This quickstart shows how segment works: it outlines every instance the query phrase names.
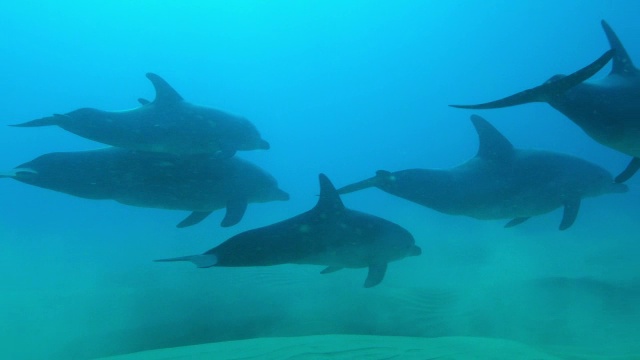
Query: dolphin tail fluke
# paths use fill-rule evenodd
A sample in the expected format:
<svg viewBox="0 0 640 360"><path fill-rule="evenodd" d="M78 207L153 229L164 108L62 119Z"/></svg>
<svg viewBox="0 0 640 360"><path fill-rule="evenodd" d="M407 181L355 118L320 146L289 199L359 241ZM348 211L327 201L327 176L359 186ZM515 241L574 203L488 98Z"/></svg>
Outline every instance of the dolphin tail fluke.
<svg viewBox="0 0 640 360"><path fill-rule="evenodd" d="M175 262L188 261L193 263L199 268L206 268L215 266L217 264L218 260L217 256L213 254L202 254L200 255L195 255L164 259L153 260L156 262Z"/></svg>
<svg viewBox="0 0 640 360"><path fill-rule="evenodd" d="M611 49L615 51L615 54L613 58L611 74L616 74L624 76L637 74L638 72L624 47L612 28L608 25L606 21L602 20L601 24L604 30L610 45Z"/></svg>
<svg viewBox="0 0 640 360"><path fill-rule="evenodd" d="M382 264L378 264L370 265L369 268L368 275L365 281L364 286L366 288L370 288L375 286L379 284L383 280L386 273L387 267L387 263Z"/></svg>
<svg viewBox="0 0 640 360"><path fill-rule="evenodd" d="M0 172L0 178L14 178L18 177L21 173L38 174L38 172L32 169L28 168L15 168L11 170L6 172Z"/></svg>
<svg viewBox="0 0 640 360"><path fill-rule="evenodd" d="M345 194L361 190L372 187L377 187L392 176L391 172L383 170L378 170L376 176L371 178L342 187L337 190L338 194Z"/></svg>
<svg viewBox="0 0 640 360"><path fill-rule="evenodd" d="M618 175L614 178L615 183L622 183L628 180L639 170L640 170L640 158L634 157L629 163L625 169Z"/></svg>
<svg viewBox="0 0 640 360"><path fill-rule="evenodd" d="M607 64L611 60L614 55L614 50L609 50L592 63L568 76L553 77L542 85L526 90L499 100L481 104L471 105L450 105L451 107L467 109L491 109L507 107L534 102L547 102L555 96L563 93L593 76Z"/></svg>
<svg viewBox="0 0 640 360"><path fill-rule="evenodd" d="M8 125L14 127L32 127L51 126L58 125L69 117L67 115L55 114L55 115L34 120L23 123Z"/></svg>

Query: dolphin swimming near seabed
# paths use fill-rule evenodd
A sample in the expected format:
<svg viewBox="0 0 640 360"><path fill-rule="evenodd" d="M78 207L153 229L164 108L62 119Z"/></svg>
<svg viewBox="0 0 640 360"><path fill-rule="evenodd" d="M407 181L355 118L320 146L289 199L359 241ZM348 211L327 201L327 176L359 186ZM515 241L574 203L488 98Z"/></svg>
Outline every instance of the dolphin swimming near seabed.
<svg viewBox="0 0 640 360"><path fill-rule="evenodd" d="M307 264L328 266L320 273L326 274L345 268L369 268L364 287L373 287L383 280L389 262L399 260L408 256L419 256L422 250L415 245L413 236L405 229L389 221L367 214L345 208L333 185L325 175L320 174L320 197L315 207L304 213L289 219L267 226L243 232L232 237L204 254L157 260L161 262L174 261L189 261L201 268L214 267L240 267L267 266L283 264Z"/></svg>
<svg viewBox="0 0 640 360"><path fill-rule="evenodd" d="M241 220L249 203L288 200L288 194L278 188L276 180L261 168L237 157L221 158L211 154L193 155L177 155L145 152L116 148L106 148L92 151L50 153L18 166L11 171L0 175L32 185L88 199L111 199L124 204L141 207L185 210L193 212L177 226L184 227L199 223L215 210L226 208L226 214L220 225L227 227L234 225Z"/></svg>
<svg viewBox="0 0 640 360"><path fill-rule="evenodd" d="M566 116L597 142L633 157L626 169L615 178L615 182L624 182L634 175L640 167L640 72L635 66L616 34L606 22L601 22L612 49L595 62L583 69L569 76L556 75L542 85L493 102L475 105L450 105L457 108L476 109L493 109L533 102L546 102ZM604 79L582 83L604 66L610 57L614 58L612 70Z"/></svg>
<svg viewBox="0 0 640 360"><path fill-rule="evenodd" d="M533 216L550 212L558 207L565 207L560 230L568 229L575 221L582 199L608 193L627 192L627 185L614 183L611 174L601 167L573 156L545 151L517 149L487 121L474 114L471 119L479 137L479 149L476 156L465 163L449 170L411 169L393 172L379 170L376 176L338 189L339 194L344 194L371 187L376 187L388 193L447 214L468 216L479 219L496 219L511 218L506 227L518 225Z"/></svg>
<svg viewBox="0 0 640 360"><path fill-rule="evenodd" d="M142 101L142 106L134 109L122 111L106 111L90 108L83 108L61 115L59 114L11 126L24 127L50 126L55 125L79 136L109 145L134 150L179 154L192 154L217 153L222 157L229 157L239 150L269 149L269 143L262 139L255 126L246 119L211 108L192 104L185 101L166 81L156 74L148 73L147 77L152 83L156 92L155 101Z"/></svg>

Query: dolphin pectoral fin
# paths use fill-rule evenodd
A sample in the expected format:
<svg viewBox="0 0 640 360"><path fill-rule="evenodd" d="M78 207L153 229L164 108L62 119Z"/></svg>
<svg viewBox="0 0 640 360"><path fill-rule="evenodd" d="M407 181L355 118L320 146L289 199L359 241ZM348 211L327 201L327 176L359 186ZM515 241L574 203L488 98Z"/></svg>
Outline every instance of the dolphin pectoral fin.
<svg viewBox="0 0 640 360"><path fill-rule="evenodd" d="M368 275L365 281L364 286L366 288L370 288L375 286L379 284L383 279L385 275L387 267L387 263L382 264L369 265Z"/></svg>
<svg viewBox="0 0 640 360"><path fill-rule="evenodd" d="M221 227L229 227L234 225L238 223L242 218L246 210L248 204L246 200L242 199L232 199L227 201L226 213L221 223Z"/></svg>
<svg viewBox="0 0 640 360"><path fill-rule="evenodd" d="M630 179L640 168L640 158L634 157L629 163L625 169L618 175L614 178L615 183L622 183Z"/></svg>
<svg viewBox="0 0 640 360"><path fill-rule="evenodd" d="M191 226L197 224L203 220L207 217L212 213L211 211L207 212L198 212L194 211L186 218L178 224L175 226L178 228L182 228Z"/></svg>
<svg viewBox="0 0 640 360"><path fill-rule="evenodd" d="M144 98L138 98L137 100L140 104L144 106L149 104L152 102Z"/></svg>
<svg viewBox="0 0 640 360"><path fill-rule="evenodd" d="M561 223L559 227L560 230L565 230L571 226L575 221L579 211L581 201L579 197L578 199L569 200L564 204L564 208L563 217Z"/></svg>
<svg viewBox="0 0 640 360"><path fill-rule="evenodd" d="M340 270L344 268L342 267L332 266L328 266L330 267L327 267L320 272L322 274L327 274L335 272Z"/></svg>
<svg viewBox="0 0 640 360"><path fill-rule="evenodd" d="M594 75L610 61L614 54L614 50L609 50L592 63L568 76L554 77L542 85L520 92L502 99L486 103L473 105L450 105L451 107L467 109L491 109L507 107L533 102L545 102L579 84Z"/></svg>
<svg viewBox="0 0 640 360"><path fill-rule="evenodd" d="M50 126L59 125L63 120L71 118L67 115L55 114L53 116L41 118L23 123L8 125L14 127L33 127Z"/></svg>
<svg viewBox="0 0 640 360"><path fill-rule="evenodd" d="M213 254L202 254L200 255L195 255L164 259L153 260L156 262L171 262L188 261L193 263L199 268L206 268L214 266L217 264L218 260L217 256Z"/></svg>
<svg viewBox="0 0 640 360"><path fill-rule="evenodd" d="M518 217L511 220L503 226L506 228L510 228L518 225L521 224L531 218L529 217Z"/></svg>

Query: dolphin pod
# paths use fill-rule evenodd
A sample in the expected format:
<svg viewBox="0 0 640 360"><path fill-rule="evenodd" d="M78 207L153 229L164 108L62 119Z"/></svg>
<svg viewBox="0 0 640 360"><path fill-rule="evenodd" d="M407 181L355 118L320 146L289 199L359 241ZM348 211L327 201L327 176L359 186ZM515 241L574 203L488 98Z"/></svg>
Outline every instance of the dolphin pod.
<svg viewBox="0 0 640 360"><path fill-rule="evenodd" d="M476 115L470 117L480 140L477 154L465 163L448 170L410 169L393 172L381 170L373 177L336 189L325 175L319 174L321 194L316 206L307 212L273 224L239 233L202 254L155 260L161 262L188 261L201 268L220 267L267 266L282 264L308 264L325 266L321 273L326 274L345 268L369 268L364 287L377 286L384 278L389 263L422 253L410 232L395 223L344 207L339 195L372 187L447 214L468 216L479 219L510 219L505 226L516 226L535 216L560 208L564 210L559 229L565 230L574 224L583 198L628 191L624 184L640 167L640 75L614 32L602 21L611 49L590 64L569 76L556 75L543 84L497 101L475 105L450 105L457 108L488 109L534 102L546 102L564 114L598 142L633 157L626 169L615 178L601 167L573 156L551 152L517 149L487 121ZM240 221L249 203L288 200L287 193L278 188L276 180L264 170L234 156L237 151L270 148L253 124L247 120L215 109L188 103L160 76L147 73L157 93L153 102L139 97L140 108L114 112L85 108L13 125L19 127L58 126L74 134L115 147L99 150L46 154L0 175L36 186L90 199L111 199L127 205L192 211L177 227L195 225L217 209L227 209L221 226L232 226ZM602 80L585 82L612 60L613 67L609 75Z"/></svg>
<svg viewBox="0 0 640 360"><path fill-rule="evenodd" d="M226 208L226 214L220 225L226 227L237 224L244 215L248 203L289 200L288 194L279 188L275 179L261 168L237 157L221 158L208 154L191 156L143 152L118 148L107 148L88 151L48 153L18 166L0 177L9 177L24 183L88 199L110 199L124 204L142 207L183 210L193 212L177 226L184 227L196 224L204 219L215 210Z"/></svg>
<svg viewBox="0 0 640 360"><path fill-rule="evenodd" d="M506 227L518 225L531 217L549 212L560 207L565 208L559 230L568 229L575 221L582 199L607 193L627 192L627 187L623 184L614 183L611 175L605 169L579 158L554 152L517 149L487 121L474 114L471 119L479 138L479 148L476 156L463 164L449 170L411 169L394 172L381 170L373 177L338 189L340 195L371 187L376 187L388 193L447 214L468 216L479 219L496 219L511 218Z"/></svg>
<svg viewBox="0 0 640 360"><path fill-rule="evenodd" d="M634 175L640 168L640 72L635 66L616 34L606 22L602 21L602 25L610 45L611 49L592 64L568 76L556 75L540 86L529 89L496 101L474 105L450 105L457 108L474 109L490 109L506 107L533 102L545 102L565 115L593 139L601 144L633 157L626 169L615 178L616 182L624 182ZM612 57L613 60L612 70L605 78L595 81L583 82L600 70Z"/></svg>
<svg viewBox="0 0 640 360"><path fill-rule="evenodd" d="M231 156L238 150L270 149L269 143L262 139L254 125L245 118L239 117L211 108L187 103L166 81L156 74L148 73L147 77L155 87L156 97L153 102L143 101L141 107L131 110L111 112L90 108L83 108L64 114L59 114L14 125L18 127L34 127L55 125L82 137L112 146L143 151L182 154L218 153L225 158Z"/></svg>
<svg viewBox="0 0 640 360"><path fill-rule="evenodd" d="M368 288L378 285L384 278L388 263L410 256L421 255L421 249L415 245L413 236L402 227L389 221L364 213L352 210L345 207L330 180L325 175L320 174L320 197L315 207L308 211L292 218L267 226L240 233L230 238L214 248L202 254L157 260L161 262L190 261L200 268L206 268L215 266L226 267L267 266L283 264L310 264L327 266L321 273L326 274L345 268L368 268L368 274L363 286Z"/></svg>

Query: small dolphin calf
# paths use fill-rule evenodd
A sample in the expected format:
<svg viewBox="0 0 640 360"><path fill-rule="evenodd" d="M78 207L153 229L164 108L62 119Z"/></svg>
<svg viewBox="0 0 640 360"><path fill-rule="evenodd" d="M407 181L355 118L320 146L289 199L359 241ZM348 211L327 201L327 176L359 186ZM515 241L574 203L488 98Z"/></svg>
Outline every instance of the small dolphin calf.
<svg viewBox="0 0 640 360"><path fill-rule="evenodd" d="M131 110L110 112L91 108L82 108L63 115L55 115L12 126L31 127L55 125L82 137L113 146L142 151L181 154L219 153L221 157L230 157L238 150L270 149L269 143L263 140L253 124L244 118L231 115L216 109L188 103L164 80L156 74L148 73L147 77L155 87L156 97L152 102L142 101L143 106Z"/></svg>
<svg viewBox="0 0 640 360"><path fill-rule="evenodd" d="M474 114L471 119L479 137L479 149L476 156L465 163L450 170L412 169L395 172L378 171L376 176L338 189L339 193L343 194L371 187L375 187L394 195L447 214L464 215L479 219L490 219L513 218L505 227L518 225L533 216L549 212L559 207L565 207L560 230L568 229L575 221L582 198L615 192L627 192L627 185L614 183L612 177L605 169L584 160L571 156L552 152L515 149L509 141L485 120Z"/></svg>
<svg viewBox="0 0 640 360"><path fill-rule="evenodd" d="M636 68L619 39L607 23L602 20L602 25L612 49L595 62L583 69L569 76L556 75L542 85L516 94L500 100L478 105L452 105L453 107L473 109L488 109L512 106L532 102L546 102L566 116L597 142L633 157L626 169L616 177L615 182L624 182L634 175L640 167L640 71ZM582 83L604 66L610 57L613 57L613 66L609 75L601 80Z"/></svg>
<svg viewBox="0 0 640 360"><path fill-rule="evenodd" d="M192 211L191 215L181 222L177 227L186 227L200 222L215 210L226 208L226 213L221 226L232 226L241 220L249 202L265 202L277 200L288 200L288 194L278 188L276 180L257 166L236 157L220 158L210 154L198 155L178 155L143 152L118 148L107 148L93 151L49 153L23 164L0 176L7 177L32 185L88 199L111 199L124 204L143 207L185 210Z"/></svg>
<svg viewBox="0 0 640 360"><path fill-rule="evenodd" d="M369 272L364 287L373 287L383 280L389 262L421 254L421 249L415 245L413 236L405 229L389 221L370 215L345 208L337 192L327 177L320 174L320 197L316 206L309 211L289 219L264 227L251 230L235 235L216 247L202 254L155 261L189 261L201 268L217 266L227 267L269 266L289 263L321 265L328 266L321 273L329 273L345 268L356 268L369 267Z"/></svg>

